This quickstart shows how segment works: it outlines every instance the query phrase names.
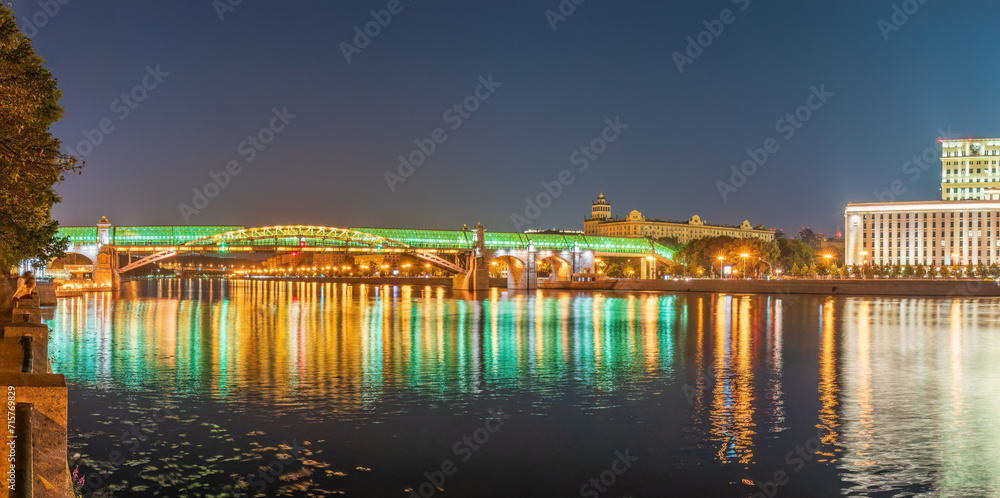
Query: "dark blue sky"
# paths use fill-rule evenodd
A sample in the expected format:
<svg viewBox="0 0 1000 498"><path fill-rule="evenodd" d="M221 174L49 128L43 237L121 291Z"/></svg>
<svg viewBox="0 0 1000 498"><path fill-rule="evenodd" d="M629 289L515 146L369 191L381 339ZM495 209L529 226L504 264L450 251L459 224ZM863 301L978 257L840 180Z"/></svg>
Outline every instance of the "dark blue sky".
<svg viewBox="0 0 1000 498"><path fill-rule="evenodd" d="M180 203L194 206L192 188L201 188L234 160L241 171L188 222L195 224L457 227L482 221L491 230L513 231L512 213L524 214L526 196L534 198L565 169L573 179L530 226L580 229L601 182L617 216L636 208L651 218L686 219L694 213L713 223L736 224L744 219L793 232L805 224L831 234L842 221L845 202L875 200L874 193L901 179L907 189L902 199L939 199L938 162L916 180L902 170L907 159L935 145L941 128L962 136L1000 136L994 113L1000 103L992 52L1000 38L988 20L1000 18L1000 3L929 0L885 39L879 27L903 1L796 2L792 1L619 2L588 0L552 29L544 11L559 9L559 1L430 2L402 0L400 12L348 64L340 47L390 2L243 2L221 20L211 1L157 2L70 2L50 17L36 1L14 0L16 15L46 22L26 29L62 88L65 117L53 129L71 148L88 139L82 131L114 126L88 156L83 176L70 176L58 189L64 200L52 213L63 225L91 225L103 214L117 224L184 224ZM384 175L439 126L447 136L429 158L391 192ZM770 137L781 147L724 203L717 185ZM672 57L727 8L736 18L680 73ZM570 155L602 134L606 118L629 125L583 172ZM833 93L787 141L775 122L807 102L813 86ZM475 92L480 76L502 83L455 130L443 113ZM296 115L252 160L240 144L271 123L274 108ZM157 64L167 75L151 90L132 91ZM146 97L125 115L121 93Z"/></svg>

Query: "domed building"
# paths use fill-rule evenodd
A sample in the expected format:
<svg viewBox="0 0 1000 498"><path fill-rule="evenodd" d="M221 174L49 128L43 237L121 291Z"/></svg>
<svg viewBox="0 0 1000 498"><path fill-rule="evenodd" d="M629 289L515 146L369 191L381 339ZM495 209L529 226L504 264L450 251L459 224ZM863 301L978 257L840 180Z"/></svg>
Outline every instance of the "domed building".
<svg viewBox="0 0 1000 498"><path fill-rule="evenodd" d="M650 237L654 239L664 237L676 237L681 243L700 238L718 236L726 236L738 238L759 238L766 241L774 240L775 232L760 225L753 227L747 219L737 226L707 224L698 215L694 215L686 221L672 221L646 218L639 210L632 210L625 219L615 218L612 214L610 202L604 197L602 188L599 196L592 205L590 217L584 220L584 235L627 237Z"/></svg>

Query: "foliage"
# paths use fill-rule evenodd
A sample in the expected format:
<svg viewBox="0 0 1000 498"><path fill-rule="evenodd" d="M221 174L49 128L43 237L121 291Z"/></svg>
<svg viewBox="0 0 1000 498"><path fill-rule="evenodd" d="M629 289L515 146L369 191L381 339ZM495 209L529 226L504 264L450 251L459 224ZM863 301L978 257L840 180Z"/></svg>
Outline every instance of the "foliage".
<svg viewBox="0 0 1000 498"><path fill-rule="evenodd" d="M975 275L978 277L983 278L987 277L989 273L988 270L981 260L976 267L975 271Z"/></svg>
<svg viewBox="0 0 1000 498"><path fill-rule="evenodd" d="M775 242L779 253L777 261L780 268L790 268L794 265L801 266L814 264L815 255L812 247L808 244L799 240L783 238Z"/></svg>
<svg viewBox="0 0 1000 498"><path fill-rule="evenodd" d="M51 73L42 66L43 61L35 52L29 39L18 29L12 10L0 3L0 272L4 272L19 261L29 259L47 260L63 256L67 240L57 238L58 223L50 219L50 209L59 199L53 186L64 178L64 172L79 170L83 162L58 151L62 142L52 136L49 127L61 118L63 110L58 104L61 94Z"/></svg>
<svg viewBox="0 0 1000 498"><path fill-rule="evenodd" d="M772 267L779 268L778 261L779 253L777 243L764 241L759 239L746 239L723 236L699 238L691 241L678 250L675 256L678 261L686 264L689 275L694 266L701 267L703 272L709 271L714 274L720 274L722 265L732 265L734 270L738 271L741 276L745 273L749 275L758 275L769 273Z"/></svg>

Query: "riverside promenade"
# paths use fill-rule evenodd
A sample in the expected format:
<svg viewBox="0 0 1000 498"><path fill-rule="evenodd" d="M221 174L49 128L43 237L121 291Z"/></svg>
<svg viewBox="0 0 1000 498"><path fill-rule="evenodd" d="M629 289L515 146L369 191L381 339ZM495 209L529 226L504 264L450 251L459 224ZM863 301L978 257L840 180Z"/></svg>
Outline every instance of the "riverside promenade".
<svg viewBox="0 0 1000 498"><path fill-rule="evenodd" d="M41 323L41 305L55 305L55 295L51 283L39 283L37 297L20 301L16 307L12 306L13 282L5 278L0 278L0 387L4 393L3 417L6 421L4 444L2 450L5 462L0 485L0 497L67 497L73 494L67 460L67 417L68 413L67 384L63 375L52 373L48 359L49 328Z"/></svg>
<svg viewBox="0 0 1000 498"><path fill-rule="evenodd" d="M932 296L955 297L1000 297L1000 287L995 280L969 279L790 279L768 280L706 279L679 279L655 280L611 279L589 282L540 282L539 289L603 290L724 293L853 295L879 296Z"/></svg>

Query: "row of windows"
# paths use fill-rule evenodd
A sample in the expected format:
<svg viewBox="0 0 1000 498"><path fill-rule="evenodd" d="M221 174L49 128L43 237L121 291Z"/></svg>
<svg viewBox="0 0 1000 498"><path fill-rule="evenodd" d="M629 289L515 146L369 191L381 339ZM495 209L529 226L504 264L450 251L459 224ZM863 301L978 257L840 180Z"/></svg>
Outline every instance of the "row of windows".
<svg viewBox="0 0 1000 498"><path fill-rule="evenodd" d="M960 150L958 151L943 151L942 157L955 157L957 156L962 157L970 155L965 151ZM983 155L987 156L994 155L1000 155L1000 151L996 150L984 150Z"/></svg>
<svg viewBox="0 0 1000 498"><path fill-rule="evenodd" d="M947 169L945 171L945 175L974 174L971 168L967 170L965 169L953 169L955 170ZM993 169L987 168L985 169L985 173L997 173L997 167L991 168ZM975 173L979 174L983 173L983 168L976 168Z"/></svg>
<svg viewBox="0 0 1000 498"><path fill-rule="evenodd" d="M955 166L962 165L982 165L984 161L960 161L962 162L957 161L951 162L953 161L946 161L946 166L955 165ZM997 164L997 161L991 161L985 161L986 165ZM964 174L964 169L963 172Z"/></svg>
<svg viewBox="0 0 1000 498"><path fill-rule="evenodd" d="M954 254L956 258L961 257L966 258L970 255L963 253L951 253L947 251L940 251L940 256L946 256ZM896 249L896 255L899 256L905 254L906 256L910 256L911 251L908 250ZM887 253L891 256L893 251L891 250L879 250L878 255L883 257ZM932 257L937 257L939 251L931 250L929 255ZM975 255L982 256L983 250L979 249ZM921 251L915 250L913 255L918 256L920 255ZM928 251L923 249L922 254L924 256L928 256ZM987 250L987 254L989 254L990 250Z"/></svg>
<svg viewBox="0 0 1000 498"><path fill-rule="evenodd" d="M960 218L967 217L967 218L982 217L991 218L993 213L994 212L988 211L986 212L960 212ZM862 218L866 220L871 219L886 219L885 213L880 213L878 214L872 213L870 214L863 214ZM914 219L928 219L928 214L926 211L921 213L912 213ZM941 218L955 218L955 212L946 213L942 212L941 214ZM903 219L902 213L894 213L896 214L895 219ZM933 219L937 218L937 213L930 213L930 218ZM911 213L906 213L905 219L911 219ZM888 219L893 219L893 213L888 213ZM999 212L997 217L1000 218L1000 214Z"/></svg>
<svg viewBox="0 0 1000 498"><path fill-rule="evenodd" d="M952 246L965 246L964 240L958 240L957 243L953 240ZM892 239L885 239L887 242L880 245L888 247L893 247ZM909 238L904 243L897 244L897 247L911 246ZM977 240L975 245L979 246L983 246L982 240ZM941 240L941 246L946 247L947 245L946 240ZM867 240L863 240L862 247L868 247ZM927 240L922 240L922 246L927 248ZM986 243L985 246L990 246L990 239L986 239ZM880 244L877 244L873 241L872 247L878 246ZM920 244L916 244L915 247L920 247ZM931 246L935 245L932 241ZM971 243L967 245L972 245Z"/></svg>
<svg viewBox="0 0 1000 498"><path fill-rule="evenodd" d="M961 219L959 221L959 228L965 228L965 221ZM902 222L895 223L895 228L900 229L904 227ZM913 222L913 228L921 228L920 222ZM931 228L937 228L937 221L931 221ZM981 220L976 221L978 227L983 227L983 221ZM880 222L877 228L885 228L885 223ZM905 222L905 228L911 228L911 222ZM991 227L991 220L986 220L986 227ZM887 224L889 229L894 228L893 224L891 221ZM868 224L866 221L863 225L863 229L869 229ZM951 229L955 227L955 222L951 220L950 225ZM927 221L924 221L922 228L928 228ZM872 229L876 229L875 222L872 222L871 227ZM944 221L942 221L941 227L944 228ZM971 227L972 220L969 220L970 226ZM1000 226L1000 220L998 220L998 226Z"/></svg>

